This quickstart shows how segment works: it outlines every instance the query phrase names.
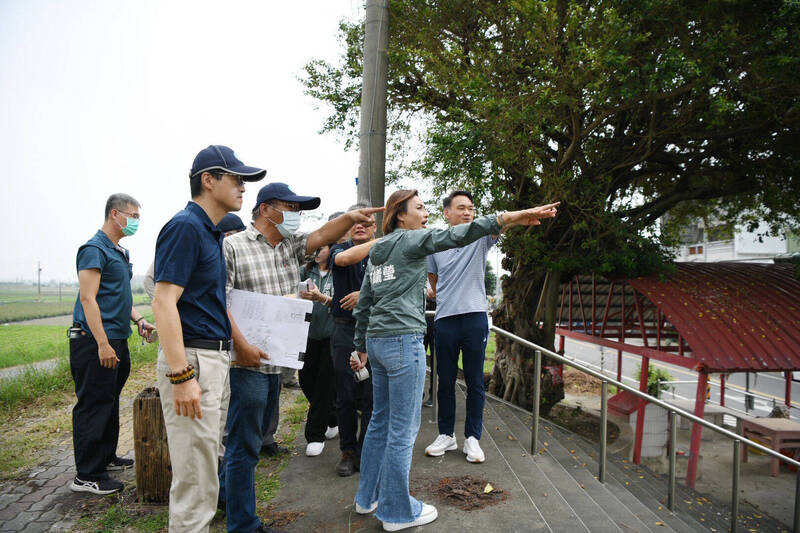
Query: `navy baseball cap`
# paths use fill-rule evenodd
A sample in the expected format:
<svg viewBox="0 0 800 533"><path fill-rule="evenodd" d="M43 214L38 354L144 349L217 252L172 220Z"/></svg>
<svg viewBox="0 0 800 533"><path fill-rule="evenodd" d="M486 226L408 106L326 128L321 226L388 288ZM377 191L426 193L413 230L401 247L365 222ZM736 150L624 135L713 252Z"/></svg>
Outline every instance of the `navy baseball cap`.
<svg viewBox="0 0 800 533"><path fill-rule="evenodd" d="M289 188L287 184L278 182L274 182L268 184L261 188L258 194L256 206L257 207L264 203L274 199L290 202L298 202L301 210L313 210L320 206L321 201L319 197L301 196L297 195Z"/></svg>
<svg viewBox="0 0 800 533"><path fill-rule="evenodd" d="M257 181L262 179L266 174L266 170L244 165L238 158L232 149L226 146L220 145L210 145L198 153L194 160L190 174L190 179L206 171L217 170L221 170L231 174L239 176L245 181Z"/></svg>
<svg viewBox="0 0 800 533"><path fill-rule="evenodd" d="M235 231L241 231L245 229L245 225L239 216L233 213L227 213L223 218L217 225L217 229L224 233Z"/></svg>

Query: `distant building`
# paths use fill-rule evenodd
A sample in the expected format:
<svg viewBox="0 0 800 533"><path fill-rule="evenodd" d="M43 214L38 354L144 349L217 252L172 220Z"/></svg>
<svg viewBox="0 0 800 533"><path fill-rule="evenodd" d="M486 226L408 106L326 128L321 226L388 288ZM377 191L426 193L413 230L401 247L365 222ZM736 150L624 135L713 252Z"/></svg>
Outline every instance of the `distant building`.
<svg viewBox="0 0 800 533"><path fill-rule="evenodd" d="M706 227L701 220L683 230L681 239L682 243L677 250L676 261L683 262L709 262L734 261L772 262L772 258L778 255L800 251L800 238L790 233L776 237L764 236L768 229L766 224L762 224L753 232L748 231L743 227L731 227L724 225Z"/></svg>

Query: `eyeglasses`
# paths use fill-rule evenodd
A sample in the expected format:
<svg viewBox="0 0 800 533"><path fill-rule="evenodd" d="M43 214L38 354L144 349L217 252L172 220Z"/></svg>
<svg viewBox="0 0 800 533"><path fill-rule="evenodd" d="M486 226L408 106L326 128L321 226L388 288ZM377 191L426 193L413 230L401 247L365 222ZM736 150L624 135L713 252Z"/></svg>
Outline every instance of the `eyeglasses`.
<svg viewBox="0 0 800 533"><path fill-rule="evenodd" d="M239 187L243 186L245 182L242 176L240 176L228 173L222 173L221 176L228 176L234 183L236 185Z"/></svg>
<svg viewBox="0 0 800 533"><path fill-rule="evenodd" d="M300 212L300 208L299 204L285 203L269 203L267 206L277 211L283 212L285 211L296 212Z"/></svg>
<svg viewBox="0 0 800 533"><path fill-rule="evenodd" d="M129 213L121 210L117 210L118 212L123 214L131 218L138 219L136 220L140 219L140 214L138 213Z"/></svg>

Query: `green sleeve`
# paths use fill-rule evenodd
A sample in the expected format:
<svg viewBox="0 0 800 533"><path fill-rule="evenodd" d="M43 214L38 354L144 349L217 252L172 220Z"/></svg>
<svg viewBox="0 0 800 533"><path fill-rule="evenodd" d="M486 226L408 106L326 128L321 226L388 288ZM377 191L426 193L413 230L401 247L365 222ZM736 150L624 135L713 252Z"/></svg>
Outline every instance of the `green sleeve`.
<svg viewBox="0 0 800 533"><path fill-rule="evenodd" d="M374 302L374 295L371 285L371 275L373 268L371 261L368 261L359 295L358 303L353 311L353 317L356 321L354 340L355 351L366 352L366 333L372 306Z"/></svg>
<svg viewBox="0 0 800 533"><path fill-rule="evenodd" d="M476 219L470 223L453 226L447 229L437 229L410 231L406 246L403 251L406 256L412 258L421 258L442 251L467 245L487 235L500 234L500 228L495 215L488 215Z"/></svg>

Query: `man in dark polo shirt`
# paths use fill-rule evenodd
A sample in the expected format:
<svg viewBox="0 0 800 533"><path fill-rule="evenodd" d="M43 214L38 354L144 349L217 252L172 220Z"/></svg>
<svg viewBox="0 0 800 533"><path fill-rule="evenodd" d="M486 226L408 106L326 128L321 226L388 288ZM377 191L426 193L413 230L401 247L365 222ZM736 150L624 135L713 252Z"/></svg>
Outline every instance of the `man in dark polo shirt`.
<svg viewBox="0 0 800 533"><path fill-rule="evenodd" d="M73 434L74 452L77 474L70 487L73 491L109 494L123 489L122 483L109 477L107 470L120 470L133 464L133 460L116 456L119 431L119 395L130 373L130 358L127 341L131 333L130 320L137 324L140 335L149 337L154 328L133 308L130 282L132 270L128 252L118 244L123 237L133 235L138 227L140 204L131 196L124 194L113 194L106 202L104 224L90 240L79 248L76 260L80 290L73 312L73 326L70 330L70 368L75 384L77 402L73 410Z"/></svg>
<svg viewBox="0 0 800 533"><path fill-rule="evenodd" d="M161 340L157 366L159 390L168 438L172 468L169 513L169 532L207 532L216 511L219 490L217 460L228 397L228 378L231 326L227 313L225 292L226 272L222 246L223 234L217 226L227 212L240 210L246 182L263 179L266 171L244 165L227 146L212 145L199 152L194 161L190 175L191 201L163 227L157 239L155 261L155 291L153 309Z"/></svg>
<svg viewBox="0 0 800 533"><path fill-rule="evenodd" d="M334 293L331 310L334 321L334 327L331 339L336 379L336 400L341 456L335 471L341 476L351 476L358 470L360 462L360 452L372 411L372 389L371 378L357 383L349 363L351 352L355 349L353 344L355 321L352 317L352 310L357 302L368 258L369 247L353 248L372 240L376 227L374 220L371 224L355 224L351 229L349 241L331 247L329 259L333 275ZM349 212L366 206L353 205L348 210ZM352 256L356 249L360 250L356 256Z"/></svg>

